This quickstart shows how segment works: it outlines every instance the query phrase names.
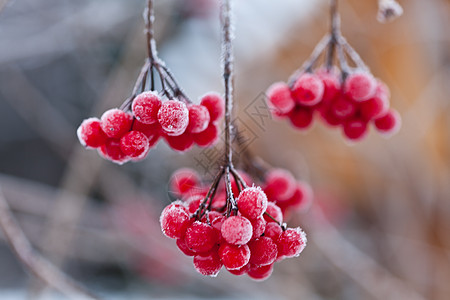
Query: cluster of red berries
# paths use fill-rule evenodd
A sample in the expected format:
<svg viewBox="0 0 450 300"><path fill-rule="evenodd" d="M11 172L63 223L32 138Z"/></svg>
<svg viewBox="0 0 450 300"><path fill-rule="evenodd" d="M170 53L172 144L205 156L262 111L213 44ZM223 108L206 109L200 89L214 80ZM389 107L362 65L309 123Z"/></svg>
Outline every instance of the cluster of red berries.
<svg viewBox="0 0 450 300"><path fill-rule="evenodd" d="M235 197L238 210L227 217L227 196L224 184L218 186L217 195L205 204L204 201L207 191L196 172L189 169L181 169L172 176L170 184L172 190L180 199L167 206L163 211L160 219L162 231L167 237L175 239L178 247L185 255L193 256L194 267L200 274L216 277L223 265L231 274L240 275L246 274L254 280L264 280L271 275L274 262L299 255L306 245L306 236L300 228L287 228L283 225L283 211L291 205L299 205L310 200L304 199L312 194L306 184L296 182L288 172L279 169L269 172L264 190L256 186L247 187L240 191L235 180L231 180L232 190ZM280 193L283 205L279 206L267 196L265 190L273 200L277 198L275 194ZM250 177L243 172L239 172L245 181L251 181ZM203 208L207 208L203 214L199 214Z"/></svg>
<svg viewBox="0 0 450 300"><path fill-rule="evenodd" d="M151 148L155 146L162 136L172 149L179 151L186 151L196 144L201 147L207 147L215 143L219 136L218 120L224 115L224 101L217 93L209 93L203 96L200 104L189 104L176 100L163 101L156 92L147 91L135 96L131 106L131 113L118 109L111 109L105 112L100 119L90 118L83 121L77 131L78 138L83 146L90 148L97 148L100 155L108 160L121 164L131 160L138 161L145 158Z"/></svg>
<svg viewBox="0 0 450 300"><path fill-rule="evenodd" d="M308 129L312 124L315 111L327 125L341 127L346 138L352 141L356 141L365 137L368 132L368 124L373 123L377 131L385 135L391 135L397 132L401 123L400 116L396 110L390 108L390 95L389 90L385 84L372 76L368 71L356 71L352 73L341 83L342 76L335 70L318 69L313 73L304 72L291 85L281 82L273 84L267 91L268 103L273 115L278 118L288 118L293 126L301 130Z"/></svg>

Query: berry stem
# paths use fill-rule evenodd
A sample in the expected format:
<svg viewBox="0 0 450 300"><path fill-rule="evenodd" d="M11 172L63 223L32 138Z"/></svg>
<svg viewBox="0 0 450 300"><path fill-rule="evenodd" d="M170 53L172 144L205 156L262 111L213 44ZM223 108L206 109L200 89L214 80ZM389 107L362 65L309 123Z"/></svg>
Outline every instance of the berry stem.
<svg viewBox="0 0 450 300"><path fill-rule="evenodd" d="M364 62L360 56L354 48L349 44L345 38L341 35L339 38L339 42L343 47L345 51L349 56L353 62L357 65L357 67L365 71L369 72L369 68Z"/></svg>
<svg viewBox="0 0 450 300"><path fill-rule="evenodd" d="M338 12L338 4L337 0L331 0L330 11L331 22L330 23L330 40L328 49L327 54L327 58L326 62L327 70L330 71L333 65L333 60L335 55L336 43L338 43L338 41L340 34L340 18Z"/></svg>
<svg viewBox="0 0 450 300"><path fill-rule="evenodd" d="M152 65L155 60L158 60L156 47L156 43L154 37L154 28L153 28L155 16L154 18L154 0L147 0L147 6L144 11L145 26L147 39L147 45L148 57Z"/></svg>
<svg viewBox="0 0 450 300"><path fill-rule="evenodd" d="M213 182L204 199L197 210L193 215L197 220L200 220L204 213L204 211L202 211L206 208L206 204L209 198L211 203L207 206L210 207L216 191L221 179L225 172L225 169L222 167L214 179Z"/></svg>

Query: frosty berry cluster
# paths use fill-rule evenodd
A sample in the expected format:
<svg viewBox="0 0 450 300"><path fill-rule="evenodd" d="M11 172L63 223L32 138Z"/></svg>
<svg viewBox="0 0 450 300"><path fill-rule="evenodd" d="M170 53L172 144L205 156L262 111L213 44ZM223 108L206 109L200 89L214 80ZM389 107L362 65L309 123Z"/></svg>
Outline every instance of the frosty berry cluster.
<svg viewBox="0 0 450 300"><path fill-rule="evenodd" d="M305 72L296 79L291 86L282 82L273 84L267 91L268 104L272 109L273 116L277 118L287 118L295 128L301 130L308 129L313 123L314 115L319 116L322 121L329 126L341 128L345 137L352 141L358 141L365 137L368 132L369 124L373 124L377 131L386 135L391 135L399 129L401 121L400 116L396 110L390 108L390 93L386 85L366 71L355 71L343 80L341 74L335 69L328 70L324 68L311 73Z"/></svg>
<svg viewBox="0 0 450 300"><path fill-rule="evenodd" d="M224 101L218 94L210 93L203 96L199 105L175 100L163 100L156 92L147 91L137 95L134 99L131 106L131 113L118 109L111 109L103 113L100 119L92 118L84 120L78 129L77 134L81 144L88 148L96 148L102 157L113 162L120 164L130 161L139 161L146 157L150 150L162 137L170 147L177 151L187 151L195 144L201 147L208 147L216 142L219 135L218 122L224 113Z"/></svg>
<svg viewBox="0 0 450 300"><path fill-rule="evenodd" d="M170 184L172 191L180 199L169 205L163 210L160 220L163 233L170 238L176 239L177 246L185 255L193 256L193 263L196 270L203 275L216 276L223 266L233 275L246 275L255 280L264 280L271 275L274 263L286 258L298 256L303 250L306 245L306 236L300 228L286 228L283 222L283 212L292 207L303 207L311 201L311 191L307 184L296 182L290 173L284 170L278 169L269 172L264 185L264 190L254 185L241 188L239 183L235 180L231 180L232 197L236 199L236 210L227 215L228 202L225 184L218 184L215 194L208 202L208 193L207 189L196 172L189 169L181 169L172 176ZM252 180L250 176L243 172L239 172L240 177L249 184ZM279 203L276 199L282 199ZM278 207L277 203L283 204Z"/></svg>

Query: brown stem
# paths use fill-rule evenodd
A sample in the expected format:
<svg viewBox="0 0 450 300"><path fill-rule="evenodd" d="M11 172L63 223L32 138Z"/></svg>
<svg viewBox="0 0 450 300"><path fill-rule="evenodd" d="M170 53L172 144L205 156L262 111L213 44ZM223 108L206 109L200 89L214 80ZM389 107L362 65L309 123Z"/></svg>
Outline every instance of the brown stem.
<svg viewBox="0 0 450 300"><path fill-rule="evenodd" d="M342 46L351 59L356 65L359 68L365 71L369 72L369 68L364 62L360 56L357 52L347 41L343 36L340 36L338 41Z"/></svg>
<svg viewBox="0 0 450 300"><path fill-rule="evenodd" d="M340 18L338 12L338 5L337 0L331 0L330 11L330 34L331 34L329 46L327 53L327 58L326 62L327 70L330 71L333 65L333 59L335 55L336 43L338 42L338 38L340 34Z"/></svg>
<svg viewBox="0 0 450 300"><path fill-rule="evenodd" d="M205 209L208 199L211 199L210 202L211 203L221 179L225 172L224 168L221 168L219 172L214 179L212 184L207 194L197 210L193 215L197 220L200 220L204 213L203 210Z"/></svg>

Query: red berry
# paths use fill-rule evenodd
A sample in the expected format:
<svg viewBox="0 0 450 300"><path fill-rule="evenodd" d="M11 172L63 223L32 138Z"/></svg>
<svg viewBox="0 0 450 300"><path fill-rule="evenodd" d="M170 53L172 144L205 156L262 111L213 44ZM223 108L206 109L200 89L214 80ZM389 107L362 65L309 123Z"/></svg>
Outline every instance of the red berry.
<svg viewBox="0 0 450 300"><path fill-rule="evenodd" d="M126 134L120 139L120 147L123 153L133 158L140 158L148 153L149 145L149 141L147 137L142 132L138 131L131 131Z"/></svg>
<svg viewBox="0 0 450 300"><path fill-rule="evenodd" d="M267 202L268 202L266 194L262 191L260 187L248 187L243 190L239 195L237 199L238 208L240 213L245 217L249 219L255 219L262 215L265 211L267 207Z"/></svg>
<svg viewBox="0 0 450 300"><path fill-rule="evenodd" d="M223 265L217 252L215 251L210 251L210 252L203 254L199 254L194 256L193 263L196 270L202 275L216 277Z"/></svg>
<svg viewBox="0 0 450 300"><path fill-rule="evenodd" d="M176 240L176 244L180 250L181 251L186 255L189 256L194 256L196 253L190 250L185 241L184 238L180 238Z"/></svg>
<svg viewBox="0 0 450 300"><path fill-rule="evenodd" d="M368 132L367 128L367 124L365 121L358 119L352 119L344 123L343 130L344 134L349 140L356 141L363 139L367 134Z"/></svg>
<svg viewBox="0 0 450 300"><path fill-rule="evenodd" d="M389 106L389 92L386 87L383 83L379 82L377 86L375 95L370 99L366 101L360 103L359 109L360 113L364 120L368 121L379 117L387 113Z"/></svg>
<svg viewBox="0 0 450 300"><path fill-rule="evenodd" d="M213 224L214 220L219 219L220 219L225 216L222 215L222 214L216 211L208 211L202 218L202 222L204 222L210 224L213 228L218 229L219 233L220 232L220 228L216 228Z"/></svg>
<svg viewBox="0 0 450 300"><path fill-rule="evenodd" d="M337 118L342 119L348 119L352 117L355 113L356 111L356 105L345 96L344 95L340 95L335 98L335 100L331 102L331 108L330 108L332 112Z"/></svg>
<svg viewBox="0 0 450 300"><path fill-rule="evenodd" d="M187 132L184 132L183 134L176 136L164 135L164 137L167 143L172 149L177 151L182 152L186 151L192 148L194 144L194 140L192 134Z"/></svg>
<svg viewBox="0 0 450 300"><path fill-rule="evenodd" d="M199 133L192 135L194 136L194 140L197 145L201 147L208 147L212 145L217 141L219 137L219 133L217 125L213 123L211 123L205 130Z"/></svg>
<svg viewBox="0 0 450 300"><path fill-rule="evenodd" d="M295 100L302 105L311 106L315 105L321 101L324 91L324 85L322 81L319 77L313 74L305 73L298 78L293 87L292 94Z"/></svg>
<svg viewBox="0 0 450 300"><path fill-rule="evenodd" d="M278 256L283 256L290 257L299 256L305 247L307 242L306 235L301 229L300 226L296 228L289 228L284 231L279 237L277 241L278 251Z"/></svg>
<svg viewBox="0 0 450 300"><path fill-rule="evenodd" d="M334 127L342 124L342 120L335 116L334 112L331 109L331 107L323 107L319 110L320 114L320 115L325 123L330 126Z"/></svg>
<svg viewBox="0 0 450 300"><path fill-rule="evenodd" d="M283 169L271 169L266 176L266 185L264 191L270 201L278 201L281 199L286 199L292 196L295 190L295 186L296 182L294 178L291 173Z"/></svg>
<svg viewBox="0 0 450 300"><path fill-rule="evenodd" d="M268 105L273 111L277 111L282 114L285 114L291 111L295 107L295 102L291 95L291 92L289 87L286 83L282 82L278 82L271 85L267 91Z"/></svg>
<svg viewBox="0 0 450 300"><path fill-rule="evenodd" d="M193 194L195 195L191 195L186 199L185 204L188 209L188 212L192 214L194 214L197 210L204 199L205 197L201 194Z"/></svg>
<svg viewBox="0 0 450 300"><path fill-rule="evenodd" d="M271 238L273 241L277 241L279 237L283 231L280 225L274 222L269 222L271 223L267 223L265 229L264 236Z"/></svg>
<svg viewBox="0 0 450 300"><path fill-rule="evenodd" d="M99 119L95 118L90 118L83 121L77 130L77 135L79 140L82 145L86 147L97 148L104 144L106 142L107 138L106 134L103 131L101 127L101 123Z"/></svg>
<svg viewBox="0 0 450 300"><path fill-rule="evenodd" d="M132 110L134 115L139 122L146 124L152 124L158 122L158 112L161 106L161 100L157 94L157 93L151 91L147 91L137 95L133 101L132 106Z"/></svg>
<svg viewBox="0 0 450 300"><path fill-rule="evenodd" d="M301 129L307 129L312 125L313 121L313 111L311 108L303 106L296 106L288 115L292 125L296 128Z"/></svg>
<svg viewBox="0 0 450 300"><path fill-rule="evenodd" d="M255 218L257 219L250 220L252 224L253 230L252 240L253 239L258 238L264 233L266 224L264 217L260 216L262 217Z"/></svg>
<svg viewBox="0 0 450 300"><path fill-rule="evenodd" d="M123 153L120 146L120 140L118 139L108 139L105 144L102 145L98 150L99 154L104 158L118 164L122 164L130 160L130 157Z"/></svg>
<svg viewBox="0 0 450 300"><path fill-rule="evenodd" d="M248 245L240 245L222 244L219 249L219 255L225 267L229 270L234 270L239 269L246 265L249 261L251 254Z"/></svg>
<svg viewBox="0 0 450 300"><path fill-rule="evenodd" d="M257 281L262 281L268 278L272 274L273 270L273 263L269 265L263 266L251 265L247 273L250 278Z"/></svg>
<svg viewBox="0 0 450 300"><path fill-rule="evenodd" d="M248 244L251 253L250 262L252 264L261 266L264 265L268 265L273 263L277 257L278 252L276 243L272 239L268 237L260 237L260 238L250 241Z"/></svg>
<svg viewBox="0 0 450 300"><path fill-rule="evenodd" d="M282 223L283 221L283 215L281 209L275 203L271 202L269 202L267 206L266 213L269 214L272 218L271 218L268 215L264 214L264 218L268 223L271 222L275 222L273 219L272 220L273 217L278 223Z"/></svg>
<svg viewBox="0 0 450 300"><path fill-rule="evenodd" d="M248 264L238 269L234 270L228 270L229 272L230 273L234 275L239 276L246 274L250 268L250 264Z"/></svg>
<svg viewBox="0 0 450 300"><path fill-rule="evenodd" d="M189 132L194 133L198 133L204 131L208 126L210 122L210 115L208 110L205 106L199 105L197 105L193 104L195 105L191 105L188 107L189 113L189 124L187 130Z"/></svg>
<svg viewBox="0 0 450 300"><path fill-rule="evenodd" d="M219 194L215 196L213 200L212 207L217 210L220 210L224 208L226 204L226 193L224 192L220 192Z"/></svg>
<svg viewBox="0 0 450 300"><path fill-rule="evenodd" d="M396 133L400 129L401 125L401 119L400 115L396 110L392 109L390 109L386 115L380 118L376 119L374 123L376 127L377 130L382 133L388 135L392 135Z"/></svg>
<svg viewBox="0 0 450 300"><path fill-rule="evenodd" d="M131 129L132 121L133 119L131 115L121 110L117 109L111 109L105 112L104 112L101 118L101 125L102 129L108 137L113 138L121 138L125 134Z"/></svg>
<svg viewBox="0 0 450 300"><path fill-rule="evenodd" d="M212 92L210 92L201 97L201 105L204 106L208 109L210 116L210 121L213 122L218 120L223 117L225 110L225 105L224 101L220 95L216 93Z"/></svg>
<svg viewBox="0 0 450 300"><path fill-rule="evenodd" d="M357 72L348 76L344 84L344 92L352 99L359 102L367 100L374 96L376 89L376 81L370 73L364 72Z"/></svg>
<svg viewBox="0 0 450 300"><path fill-rule="evenodd" d="M149 146L150 148L156 145L160 138L162 134L162 130L160 125L159 123L147 124L142 123L137 120L136 119L133 123L132 130L141 132L145 135L146 135L149 140Z"/></svg>
<svg viewBox="0 0 450 300"><path fill-rule="evenodd" d="M221 228L221 232L222 236L228 243L236 245L242 245L247 243L251 238L253 234L252 224L247 218L240 216L231 216L224 221Z"/></svg>
<svg viewBox="0 0 450 300"><path fill-rule="evenodd" d="M195 187L200 184L200 177L197 172L191 169L187 168L182 168L173 173L170 179L169 184L171 192L175 193L177 196L181 196L187 193Z"/></svg>
<svg viewBox="0 0 450 300"><path fill-rule="evenodd" d="M189 224L189 215L185 207L177 203L173 203L164 208L161 214L160 221L161 227L163 232L167 237L177 239L181 238L185 234L187 227Z"/></svg>
<svg viewBox="0 0 450 300"><path fill-rule="evenodd" d="M338 93L339 93L341 89L340 82L337 72L335 70L331 70L329 71L325 69L321 69L316 72L316 74L322 81L324 85L324 95L323 93L322 101L327 102L333 100Z"/></svg>
<svg viewBox="0 0 450 300"><path fill-rule="evenodd" d="M189 112L185 104L182 102L174 100L168 100L162 104L158 112L158 120L164 132L169 135L176 136L181 135L186 129L188 125L189 121Z"/></svg>
<svg viewBox="0 0 450 300"><path fill-rule="evenodd" d="M216 218L212 219L211 224L211 226L220 232L223 224L226 219L226 217L222 215Z"/></svg>
<svg viewBox="0 0 450 300"><path fill-rule="evenodd" d="M211 226L207 224L203 223L196 221L190 225L187 229L185 235L185 241L187 246L193 251L197 253L203 253L208 251L212 249L218 242L219 236L216 230Z"/></svg>
<svg viewBox="0 0 450 300"><path fill-rule="evenodd" d="M311 188L307 183L299 181L297 184L296 189L294 194L291 198L286 201L277 203L280 207L281 209L286 208L292 208L298 210L305 210L311 205L313 198L313 193Z"/></svg>

